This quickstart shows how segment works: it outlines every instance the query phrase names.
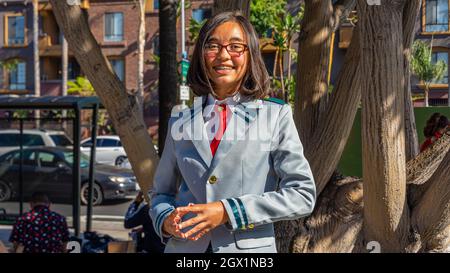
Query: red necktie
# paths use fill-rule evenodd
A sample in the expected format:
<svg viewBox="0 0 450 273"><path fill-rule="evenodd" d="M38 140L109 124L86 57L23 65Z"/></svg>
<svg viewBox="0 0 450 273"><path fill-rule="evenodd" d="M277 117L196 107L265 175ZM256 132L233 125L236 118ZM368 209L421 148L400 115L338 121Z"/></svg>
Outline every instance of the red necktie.
<svg viewBox="0 0 450 273"><path fill-rule="evenodd" d="M216 113L218 112L219 114L219 127L216 133L216 134L210 144L211 151L213 156L213 158L218 147L222 137L225 131L227 124L226 125L227 119L227 114L228 108L226 104L221 104L219 105L215 105Z"/></svg>

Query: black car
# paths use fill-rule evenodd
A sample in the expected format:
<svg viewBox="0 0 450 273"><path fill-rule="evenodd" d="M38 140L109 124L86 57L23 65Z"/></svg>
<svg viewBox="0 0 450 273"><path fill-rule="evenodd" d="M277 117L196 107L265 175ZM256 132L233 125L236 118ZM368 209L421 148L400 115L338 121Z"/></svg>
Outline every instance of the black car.
<svg viewBox="0 0 450 273"><path fill-rule="evenodd" d="M24 199L27 200L33 192L38 191L47 193L52 201L71 202L72 198L72 180L73 150L61 147L34 147L23 149L23 187ZM127 169L97 163L95 164L94 185L94 196L93 201L94 205L99 205L105 200L123 198L129 195L134 195L139 189L136 179L132 171ZM0 202L18 198L19 192L19 176L20 150L17 149L0 156ZM89 158L85 155L80 153L81 191L81 203L87 204L88 188Z"/></svg>

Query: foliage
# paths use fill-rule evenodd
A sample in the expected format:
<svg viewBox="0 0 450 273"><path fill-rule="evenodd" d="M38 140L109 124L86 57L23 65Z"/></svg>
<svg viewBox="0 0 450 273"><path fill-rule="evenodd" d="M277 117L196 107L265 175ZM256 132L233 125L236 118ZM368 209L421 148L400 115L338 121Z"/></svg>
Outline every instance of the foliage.
<svg viewBox="0 0 450 273"><path fill-rule="evenodd" d="M189 22L189 27L188 32L189 30L189 39L192 44L196 44L195 43L199 35L200 30L207 20L208 19L205 19L200 22L196 21L195 19L191 18Z"/></svg>
<svg viewBox="0 0 450 273"><path fill-rule="evenodd" d="M86 96L93 96L95 95L95 91L92 85L88 79L82 76L78 76L74 81L69 81L68 84L68 91L67 89L68 94Z"/></svg>
<svg viewBox="0 0 450 273"><path fill-rule="evenodd" d="M274 26L274 22L276 22L285 11L285 7L288 1L284 0L265 1L263 0L251 0L250 16L250 20L252 24L255 28L256 32L260 34L264 37L269 37L270 31L267 30L272 30Z"/></svg>
<svg viewBox="0 0 450 273"><path fill-rule="evenodd" d="M297 59L297 53L295 49L291 48L291 43L295 34L300 32L300 23L304 14L304 5L301 5L297 14L292 14L285 10L287 0L278 0L269 2L261 0L251 0L251 7L250 20L257 32L263 37L268 38L272 38L272 45L276 47L276 50L272 83L272 89L279 93L277 96L289 101L293 100L295 87L295 79L291 74L291 64ZM283 56L286 51L288 53L287 72L287 76L284 70L284 60Z"/></svg>
<svg viewBox="0 0 450 273"><path fill-rule="evenodd" d="M447 66L445 62L441 60L435 63L432 60L432 46L421 40L416 40L413 45L412 49L411 62L411 69L414 74L422 81L428 86L435 81L441 80L446 72Z"/></svg>

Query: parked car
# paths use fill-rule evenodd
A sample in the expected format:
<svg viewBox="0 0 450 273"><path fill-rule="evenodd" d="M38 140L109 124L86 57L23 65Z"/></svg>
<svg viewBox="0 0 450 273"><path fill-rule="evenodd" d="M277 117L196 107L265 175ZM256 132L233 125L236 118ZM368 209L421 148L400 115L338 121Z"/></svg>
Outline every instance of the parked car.
<svg viewBox="0 0 450 273"><path fill-rule="evenodd" d="M52 201L72 202L72 180L73 150L60 147L35 147L23 149L23 191L25 199L29 198L34 191L41 191L47 193ZM129 195L135 195L139 189L135 176L131 170L96 163L95 168L93 194L93 205L100 205L105 200L112 199L123 198ZM20 150L14 150L0 156L0 202L18 198L19 190L19 176ZM89 157L80 153L81 190L80 194L82 203L87 205L88 194Z"/></svg>
<svg viewBox="0 0 450 273"><path fill-rule="evenodd" d="M22 137L22 143L23 147L44 146L54 147L58 146L67 147L67 148L72 147L73 141L66 135L64 131L59 131L40 129L24 129ZM20 145L20 130L16 129L7 129L5 130L0 130L0 155L4 154L12 150L18 149Z"/></svg>
<svg viewBox="0 0 450 273"><path fill-rule="evenodd" d="M127 157L124 149L121 143L119 136L113 135L98 136L96 142L96 161L100 163L110 165L117 166L121 166L124 161ZM92 142L91 137L81 141L81 151L86 155L90 156L90 151L92 146Z"/></svg>

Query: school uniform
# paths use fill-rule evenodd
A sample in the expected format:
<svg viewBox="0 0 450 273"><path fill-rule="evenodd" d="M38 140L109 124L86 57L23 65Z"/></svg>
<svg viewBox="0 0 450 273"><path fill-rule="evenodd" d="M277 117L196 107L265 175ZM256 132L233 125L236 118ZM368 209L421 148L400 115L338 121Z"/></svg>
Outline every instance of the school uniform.
<svg viewBox="0 0 450 273"><path fill-rule="evenodd" d="M239 94L218 102L212 95L195 97L193 107L180 111L172 111L163 153L155 174L151 200L150 214L156 231L166 245L165 252L173 252L184 253L189 252L204 253L210 247L214 253L237 252L276 252L273 222L284 220L292 220L307 216L312 212L316 198L315 184L310 167L303 154L303 149L294 122L290 106L277 99L250 99ZM190 203L203 204L221 200L229 217L229 223L217 227L196 241L171 237L165 237L162 233L162 225L167 216L177 207L186 206ZM196 215L188 214L183 217L183 221ZM216 128L226 129L221 136ZM193 227L188 227L181 231L186 232Z"/></svg>

